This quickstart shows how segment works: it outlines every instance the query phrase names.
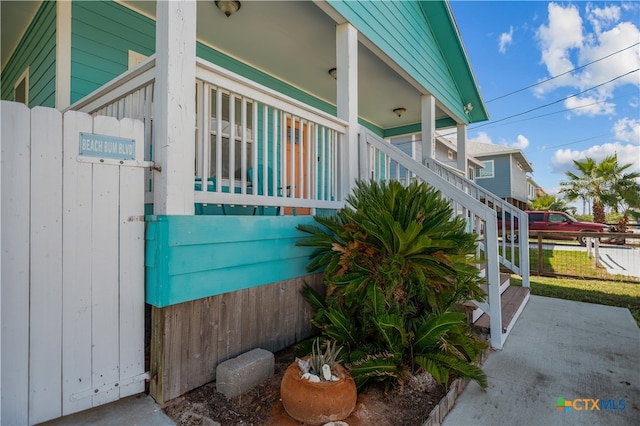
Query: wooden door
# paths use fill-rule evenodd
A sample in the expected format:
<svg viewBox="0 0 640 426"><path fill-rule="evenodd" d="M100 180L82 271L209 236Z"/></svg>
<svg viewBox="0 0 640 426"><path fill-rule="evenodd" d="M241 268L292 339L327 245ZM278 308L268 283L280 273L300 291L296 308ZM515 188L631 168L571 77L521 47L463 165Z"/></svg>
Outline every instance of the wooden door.
<svg viewBox="0 0 640 426"><path fill-rule="evenodd" d="M309 160L308 162L309 144L307 134L308 129L306 123L301 123L300 120L294 120L293 126L291 118L287 118L287 137L286 150L285 195L292 198L308 198ZM288 215L310 215L310 209L298 207L297 208L285 207L283 212Z"/></svg>

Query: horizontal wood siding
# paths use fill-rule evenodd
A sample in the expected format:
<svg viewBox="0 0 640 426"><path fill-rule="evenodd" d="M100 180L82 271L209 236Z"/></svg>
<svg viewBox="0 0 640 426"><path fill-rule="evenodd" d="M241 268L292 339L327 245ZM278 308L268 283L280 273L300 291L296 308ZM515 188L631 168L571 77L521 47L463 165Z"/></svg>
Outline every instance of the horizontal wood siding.
<svg viewBox="0 0 640 426"><path fill-rule="evenodd" d="M214 380L217 364L255 348L262 348L273 352L283 349L312 335L315 329L310 325L311 309L299 292L306 282L322 294L324 290L321 273L191 301L163 308L152 308L151 378L150 393L160 404Z"/></svg>
<svg viewBox="0 0 640 426"><path fill-rule="evenodd" d="M148 56L155 52L155 21L125 7L115 2L95 1L88 2L74 1L72 5L72 19L71 80L71 103L75 102L124 72L128 69L128 51L132 50Z"/></svg>
<svg viewBox="0 0 640 426"><path fill-rule="evenodd" d="M500 198L505 197L511 197L511 185L510 162L509 154L505 156L493 157L484 157L479 160L481 161L494 160L494 178L481 178L476 180L477 184L491 192Z"/></svg>
<svg viewBox="0 0 640 426"><path fill-rule="evenodd" d="M29 107L42 106L55 107L55 68L56 54L55 50L56 30L56 3L45 1L40 7L2 72L1 78L2 82L1 96L3 100L14 100L13 92L15 83L28 66L29 68Z"/></svg>
<svg viewBox="0 0 640 426"><path fill-rule="evenodd" d="M462 116L462 107L463 101L458 87L448 63L434 33L435 30L423 12L419 2L407 1L386 2L382 1L355 1L329 0L329 3L365 36L412 76L441 102L453 111ZM440 23L444 26L449 23Z"/></svg>
<svg viewBox="0 0 640 426"><path fill-rule="evenodd" d="M308 274L306 270L311 249L296 246L296 242L305 235L295 228L300 223L314 223L311 216L151 216L148 221L146 239L147 303L157 307L164 307L179 303L302 276Z"/></svg>
<svg viewBox="0 0 640 426"><path fill-rule="evenodd" d="M527 202L529 193L528 190L528 184L527 175L523 168L518 167L517 160L516 156L510 156L510 180L511 186L510 191L511 193L511 197L516 199L520 201Z"/></svg>

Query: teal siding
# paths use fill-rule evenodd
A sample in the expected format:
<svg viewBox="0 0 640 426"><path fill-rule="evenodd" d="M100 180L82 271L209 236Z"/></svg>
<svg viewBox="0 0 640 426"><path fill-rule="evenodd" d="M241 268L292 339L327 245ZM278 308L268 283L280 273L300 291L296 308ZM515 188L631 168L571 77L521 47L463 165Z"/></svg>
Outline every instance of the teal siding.
<svg viewBox="0 0 640 426"><path fill-rule="evenodd" d="M237 216L150 216L147 223L146 242L146 301L157 308L307 275L306 267L311 249L294 245L304 234L295 228L300 223L313 223L312 216Z"/></svg>
<svg viewBox="0 0 640 426"><path fill-rule="evenodd" d="M280 80L246 64L228 56L200 42L197 42L196 49L196 55L201 58L220 66L251 80L288 96L306 104L310 105L327 113L334 115L336 114L336 107L286 83Z"/></svg>
<svg viewBox="0 0 640 426"><path fill-rule="evenodd" d="M476 179L476 183L499 197L511 197L511 174L510 155L505 156L493 157L486 157L478 158L482 161L490 160L494 160L494 178L480 178Z"/></svg>
<svg viewBox="0 0 640 426"><path fill-rule="evenodd" d="M444 1L411 2L407 1L360 1L328 0L329 3L364 35L412 76L442 103L464 119L465 115L462 110L464 103L472 101L474 108L472 112L479 120L486 119L484 108L453 20ZM447 46L441 46L446 40Z"/></svg>
<svg viewBox="0 0 640 426"><path fill-rule="evenodd" d="M3 100L13 100L13 92L15 83L27 67L30 67L29 76L29 107L40 106L55 107L55 82L56 60L55 42L56 38L56 6L55 2L44 1L40 7L2 72L1 78L2 84L1 96Z"/></svg>
<svg viewBox="0 0 640 426"><path fill-rule="evenodd" d="M71 103L75 102L124 72L128 69L128 51L133 50L145 55L152 55L155 50L155 21L114 2L98 1L84 2L75 0L72 4L72 33L71 70Z"/></svg>

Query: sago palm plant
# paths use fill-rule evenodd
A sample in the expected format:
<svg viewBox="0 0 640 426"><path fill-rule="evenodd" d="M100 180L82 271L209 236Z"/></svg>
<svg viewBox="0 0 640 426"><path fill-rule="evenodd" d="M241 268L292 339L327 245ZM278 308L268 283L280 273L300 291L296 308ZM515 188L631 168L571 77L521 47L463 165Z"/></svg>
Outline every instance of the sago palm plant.
<svg viewBox="0 0 640 426"><path fill-rule="evenodd" d="M473 363L486 345L471 335L463 313L453 311L459 302L470 299L482 300L484 295L479 286L481 280L475 267L476 237L465 231L466 223L463 218L455 218L449 205L430 185L414 183L404 188L400 183L358 182L353 194L347 198L347 206L330 217L314 217L318 225L302 225L298 228L310 235L298 244L314 247L308 271L323 270L326 292L325 298L308 286L303 289L303 295L316 312L312 321L326 337L344 347L350 372L360 387L371 380L379 380L392 385L421 370L426 370L445 386L454 375L472 379L486 387L486 375Z"/></svg>

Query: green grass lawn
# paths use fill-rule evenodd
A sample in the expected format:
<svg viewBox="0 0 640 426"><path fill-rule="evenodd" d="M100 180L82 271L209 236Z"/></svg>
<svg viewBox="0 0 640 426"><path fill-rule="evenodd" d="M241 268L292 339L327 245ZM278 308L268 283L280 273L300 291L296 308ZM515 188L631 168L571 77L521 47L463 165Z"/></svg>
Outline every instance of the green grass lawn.
<svg viewBox="0 0 640 426"><path fill-rule="evenodd" d="M593 259L588 258L586 251L579 251L553 250L543 249L541 266L537 248L531 248L529 251L529 258L530 270L532 274L555 275L566 275L581 278L597 278L615 281L636 281L632 277L611 274L604 268L595 266ZM515 255L515 263L519 265L519 254L516 250ZM511 260L511 251L506 250L506 259Z"/></svg>
<svg viewBox="0 0 640 426"><path fill-rule="evenodd" d="M635 283L564 278L554 278L535 276L530 276L531 294L548 297L591 303L628 308L640 328L640 283ZM521 278L512 275L511 285L521 285Z"/></svg>

